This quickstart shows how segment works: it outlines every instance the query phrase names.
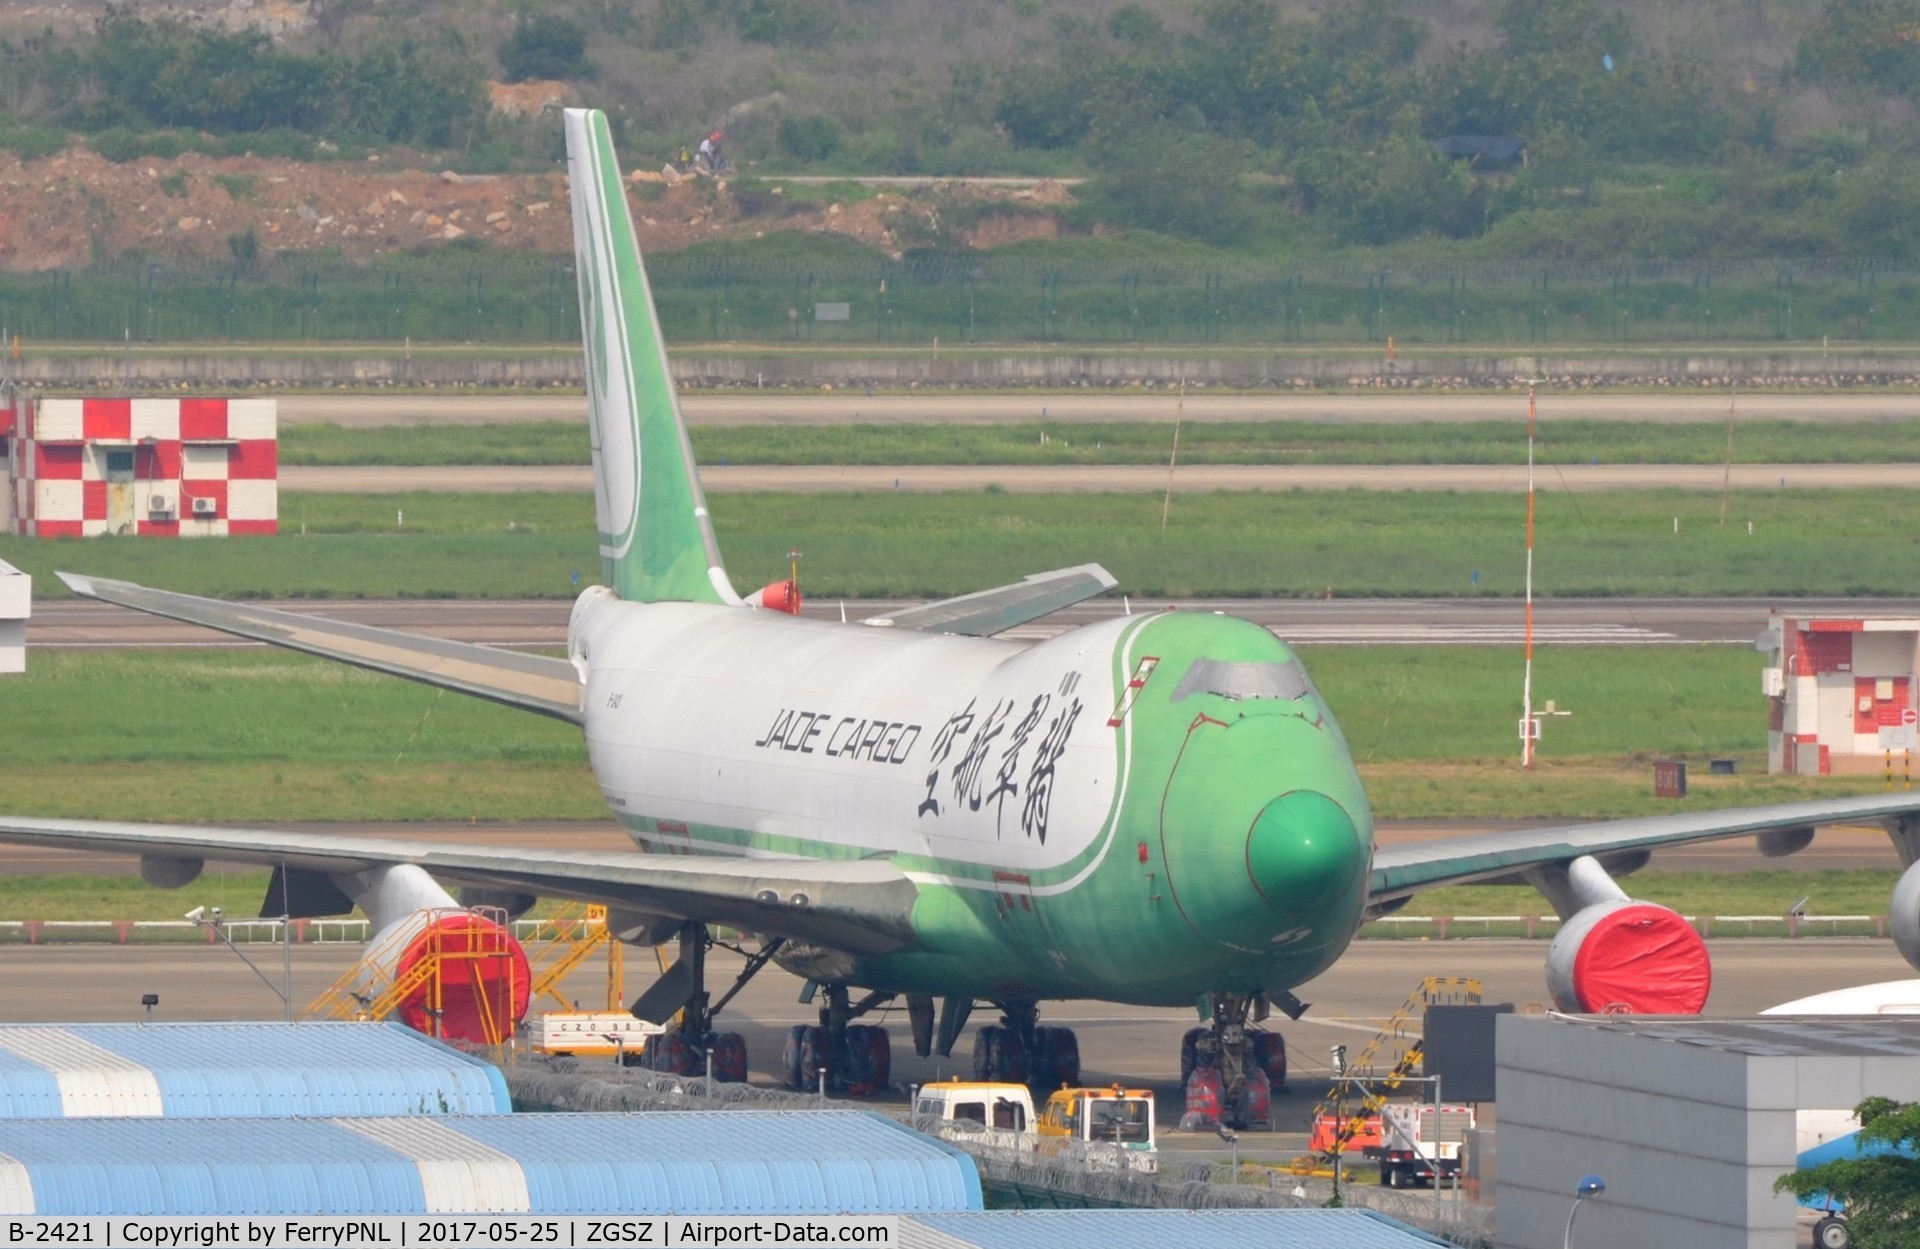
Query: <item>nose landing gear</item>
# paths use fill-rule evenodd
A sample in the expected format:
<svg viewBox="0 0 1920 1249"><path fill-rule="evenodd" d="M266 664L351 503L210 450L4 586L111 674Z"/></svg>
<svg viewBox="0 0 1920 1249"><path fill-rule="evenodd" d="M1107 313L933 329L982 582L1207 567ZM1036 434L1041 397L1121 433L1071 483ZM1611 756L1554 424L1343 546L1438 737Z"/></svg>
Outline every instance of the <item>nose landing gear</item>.
<svg viewBox="0 0 1920 1249"><path fill-rule="evenodd" d="M1241 1129L1271 1127L1271 1093L1285 1090L1287 1072L1285 1042L1280 1033L1248 1025L1248 1018L1265 1019L1266 998L1222 993L1212 995L1211 1025L1190 1029L1181 1040L1181 1076L1186 1095L1186 1111L1181 1120L1182 1130L1211 1130L1222 1125ZM1289 995L1282 1008L1295 1018L1304 1009Z"/></svg>

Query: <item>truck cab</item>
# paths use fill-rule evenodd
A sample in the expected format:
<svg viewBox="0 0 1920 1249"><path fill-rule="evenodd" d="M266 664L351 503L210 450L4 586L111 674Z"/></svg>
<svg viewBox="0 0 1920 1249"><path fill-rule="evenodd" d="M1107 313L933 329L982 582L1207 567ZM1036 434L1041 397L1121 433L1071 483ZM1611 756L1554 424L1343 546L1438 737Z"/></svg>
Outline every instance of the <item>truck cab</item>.
<svg viewBox="0 0 1920 1249"><path fill-rule="evenodd" d="M1083 1144L1117 1147L1130 1156L1129 1163L1136 1170L1156 1171L1157 1142L1153 1092L1147 1089L1114 1087L1064 1087L1051 1094L1036 1126L1043 1148L1050 1141L1070 1140Z"/></svg>

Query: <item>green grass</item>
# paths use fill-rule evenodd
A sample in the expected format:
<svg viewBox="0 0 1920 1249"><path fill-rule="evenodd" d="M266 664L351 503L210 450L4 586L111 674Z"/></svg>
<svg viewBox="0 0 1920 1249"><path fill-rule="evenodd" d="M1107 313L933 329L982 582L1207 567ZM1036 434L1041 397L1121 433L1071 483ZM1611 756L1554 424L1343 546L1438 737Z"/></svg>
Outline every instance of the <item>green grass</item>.
<svg viewBox="0 0 1920 1249"><path fill-rule="evenodd" d="M577 733L559 723L414 684L280 652L238 650L202 652L39 652L25 676L9 678L0 747L8 769L6 809L17 814L162 821L239 822L318 820L595 818L605 815Z"/></svg>
<svg viewBox="0 0 1920 1249"><path fill-rule="evenodd" d="M1760 871L1733 873L1648 869L1633 875L1627 888L1633 895L1654 898L1684 914L1697 916L1782 915L1804 897L1808 913L1818 915L1883 915L1887 910L1891 891L1900 874L1897 869L1880 870ZM1552 909L1536 891L1526 886L1465 886L1436 889L1417 895L1400 914L1412 916L1552 916Z"/></svg>
<svg viewBox="0 0 1920 1249"><path fill-rule="evenodd" d="M1175 498L1168 531L1160 531L1161 499L1153 495L1019 495L989 490L977 493L852 495L802 494L718 496L711 501L718 534L737 584L746 590L786 576L786 551L803 551L802 582L813 597L945 596L1001 584L1028 572L1098 560L1119 577L1121 593L1158 600L1213 596L1517 596L1522 592L1524 501L1519 495L1428 492L1224 492ZM598 579L589 499L569 494L288 495L282 498L281 536L208 542L42 541L0 537L0 557L34 575L36 593L55 598L65 593L51 573L57 567L221 597L571 597L576 570L585 582ZM1536 585L1541 595L1907 595L1920 585L1920 551L1907 510L1877 491L1735 492L1721 528L1717 495L1676 491L1573 494L1554 491L1551 476L1539 503Z"/></svg>
<svg viewBox="0 0 1920 1249"><path fill-rule="evenodd" d="M591 819L605 816L577 734L564 725L455 695L278 651L39 652L24 677L8 678L0 753L8 762L6 809L11 813L82 818L245 823L315 820ZM1511 647L1322 647L1304 655L1342 724L1381 818L1597 818L1876 790L1876 778L1768 777L1763 772L1764 711L1753 688L1757 657L1740 647L1550 648L1538 657L1536 689L1576 714L1549 722L1539 771L1522 773L1512 757L1520 658ZM1690 797L1679 803L1652 798L1649 758L1655 754L1738 759L1735 777L1696 776Z"/></svg>
<svg viewBox="0 0 1920 1249"><path fill-rule="evenodd" d="M1166 463L1173 433L1165 424L1114 422L1064 424L1030 421L995 425L694 426L690 432L697 460L702 464L881 465L957 464L1109 465ZM1179 461L1190 464L1523 464L1527 454L1522 423L1502 422L1388 424L1286 421L1186 423L1180 433ZM290 425L282 434L282 462L301 465L583 465L589 462L585 430L575 423L532 422L477 426L432 425L355 429L319 424ZM1540 464L1721 463L1729 453L1725 427L1709 424L1666 424L1580 420L1550 423L1537 442ZM1737 463L1873 463L1920 460L1920 421L1825 424L1757 420L1738 426L1731 451Z"/></svg>

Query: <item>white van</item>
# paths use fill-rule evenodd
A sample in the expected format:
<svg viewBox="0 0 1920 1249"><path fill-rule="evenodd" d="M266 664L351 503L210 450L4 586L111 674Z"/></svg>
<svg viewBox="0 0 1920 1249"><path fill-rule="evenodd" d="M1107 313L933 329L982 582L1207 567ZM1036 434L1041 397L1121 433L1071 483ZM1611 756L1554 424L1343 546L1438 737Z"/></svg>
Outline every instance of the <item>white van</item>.
<svg viewBox="0 0 1920 1249"><path fill-rule="evenodd" d="M915 1096L913 1110L915 1121L970 1122L983 1128L1029 1136L1035 1133L1035 1114L1030 1094L1026 1086L1016 1083L949 1080L922 1085Z"/></svg>

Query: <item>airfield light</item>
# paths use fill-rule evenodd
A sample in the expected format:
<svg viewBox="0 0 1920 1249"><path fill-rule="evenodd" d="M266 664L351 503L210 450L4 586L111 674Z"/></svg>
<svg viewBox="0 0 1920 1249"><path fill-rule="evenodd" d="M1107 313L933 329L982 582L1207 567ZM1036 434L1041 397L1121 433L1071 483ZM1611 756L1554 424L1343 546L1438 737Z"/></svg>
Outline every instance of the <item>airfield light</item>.
<svg viewBox="0 0 1920 1249"><path fill-rule="evenodd" d="M1582 1203L1589 1198L1603 1194L1606 1190L1606 1185L1601 1176L1591 1174L1581 1178L1575 1187L1573 1204L1570 1210L1563 1242L1563 1249L1571 1249L1571 1235L1575 1219Z"/></svg>

